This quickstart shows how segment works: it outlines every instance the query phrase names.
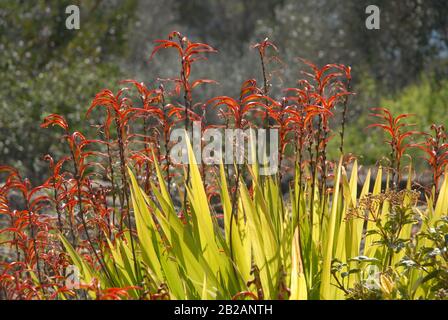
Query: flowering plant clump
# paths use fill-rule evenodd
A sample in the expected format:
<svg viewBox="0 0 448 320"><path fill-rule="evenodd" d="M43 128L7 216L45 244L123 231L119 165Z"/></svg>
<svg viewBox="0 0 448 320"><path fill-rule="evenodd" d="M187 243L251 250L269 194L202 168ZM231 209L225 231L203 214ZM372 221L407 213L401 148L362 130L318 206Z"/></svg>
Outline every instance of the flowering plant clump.
<svg viewBox="0 0 448 320"><path fill-rule="evenodd" d="M45 117L41 128L59 130L69 153L59 160L47 155L49 177L37 187L12 167L0 166L0 249L0 297L4 299L376 299L442 299L448 296L447 242L448 226L448 152L447 133L442 125L433 125L431 134L408 129L408 114L394 115L386 108L375 108L373 116L381 121L368 126L382 129L391 148L389 164L369 169L362 176L355 156L345 153L344 137L350 105L352 70L348 65L330 64L320 67L302 58L304 70L294 86L285 88L278 94L271 90L271 62L279 61L277 46L267 39L252 46L259 53L261 82L251 78L242 83L238 98L223 95L196 102L194 92L203 85L218 84L215 80L194 78L196 63L217 52L211 45L191 41L179 32L172 32L167 39L158 40L150 58L155 60L163 48L178 52L179 74L151 88L136 80L123 80L118 91L105 89L97 93L85 116L96 123L97 137L88 137L73 129L62 115L54 114ZM409 148L423 149L433 181L425 188L414 182L413 162L404 157ZM340 159L329 159L328 151L330 139L338 139ZM218 114L218 120L211 122L209 112Z"/></svg>

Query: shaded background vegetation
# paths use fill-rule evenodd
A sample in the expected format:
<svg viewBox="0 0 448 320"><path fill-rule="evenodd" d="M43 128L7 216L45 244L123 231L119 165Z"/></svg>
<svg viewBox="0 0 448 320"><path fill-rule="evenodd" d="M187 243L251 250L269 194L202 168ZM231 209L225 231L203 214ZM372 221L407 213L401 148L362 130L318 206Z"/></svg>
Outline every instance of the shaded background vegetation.
<svg viewBox="0 0 448 320"><path fill-rule="evenodd" d="M46 165L40 157L48 152L56 156L64 151L55 136L56 131L38 129L42 119L50 113L63 113L74 128L79 128L94 94L104 87L119 88L121 79L132 78L156 86L150 79L167 78L180 72L173 56L166 54L148 62L152 46L151 39L164 38L171 30L178 30L196 40L208 42L221 52L210 58L210 63L201 65L198 75L219 81L220 86L204 86L195 99L202 100L218 94L237 95L240 82L248 78L262 79L256 52L250 49L250 45L267 37L278 45L283 64L269 65L272 75L272 91L274 95L283 87L292 86L302 66L297 57L309 59L318 64L341 63L351 65L353 69L353 89L357 94L350 102L346 147L347 151L363 156L360 163L371 164L383 155L387 155L387 148L376 135L369 134L364 128L369 123L368 108L381 105L390 107L393 112L411 112L417 114L416 121L421 129L428 130L431 123L435 122L447 125L448 71L448 4L443 0L386 0L366 1L312 0L296 1L290 0L238 1L216 0L114 1L94 0L72 1L24 1L2 0L0 6L0 73L2 81L0 88L0 163L18 166L23 174L41 181ZM81 11L81 30L67 30L65 26L65 7L70 4L79 4ZM381 8L381 29L370 31L365 28L365 7L374 3Z"/></svg>

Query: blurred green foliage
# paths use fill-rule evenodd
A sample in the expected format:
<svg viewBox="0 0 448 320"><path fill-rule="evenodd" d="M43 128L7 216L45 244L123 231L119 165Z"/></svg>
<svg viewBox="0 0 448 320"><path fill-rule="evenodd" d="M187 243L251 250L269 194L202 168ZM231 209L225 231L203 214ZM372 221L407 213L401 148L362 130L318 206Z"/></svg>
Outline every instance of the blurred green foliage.
<svg viewBox="0 0 448 320"><path fill-rule="evenodd" d="M114 85L118 82L121 76L116 57L124 54L128 24L135 9L135 0L109 5L100 1L82 1L81 12L81 28L77 30L68 30L65 26L65 8L71 4L80 4L80 1L2 1L0 12L0 73L2 77L2 85L0 91L0 164L16 165L25 175L33 179L41 178L46 165L40 157L50 152L56 157L65 151L59 144L60 130L41 130L39 126L43 118L50 113L62 113L73 125L73 129L78 129L85 112L96 92L104 87Z"/></svg>
<svg viewBox="0 0 448 320"><path fill-rule="evenodd" d="M408 123L415 124L412 129L422 132L432 133L430 128L432 124L440 124L448 126L448 79L440 76L437 72L430 72L422 75L417 82L406 87L397 93L382 98L378 105L365 105L365 110L358 116L349 117L345 135L346 151L354 154L360 157L363 163L368 165L373 164L384 157L388 157L390 152L390 147L383 142L387 137L378 129L366 129L367 126L376 120L368 115L370 107L386 107L396 116L403 113L410 113L415 115L407 120ZM360 84L358 89L361 94L361 98L357 99L356 103L362 104L370 99L369 96L374 94L377 89L374 81L370 78L366 76ZM415 159L423 156L422 152L416 149L410 149L408 153ZM333 148L333 152L332 157L336 155L335 151L339 142L339 136L335 136L332 142ZM425 136L419 136L414 142L420 142L425 140ZM422 165L421 161L417 162Z"/></svg>

